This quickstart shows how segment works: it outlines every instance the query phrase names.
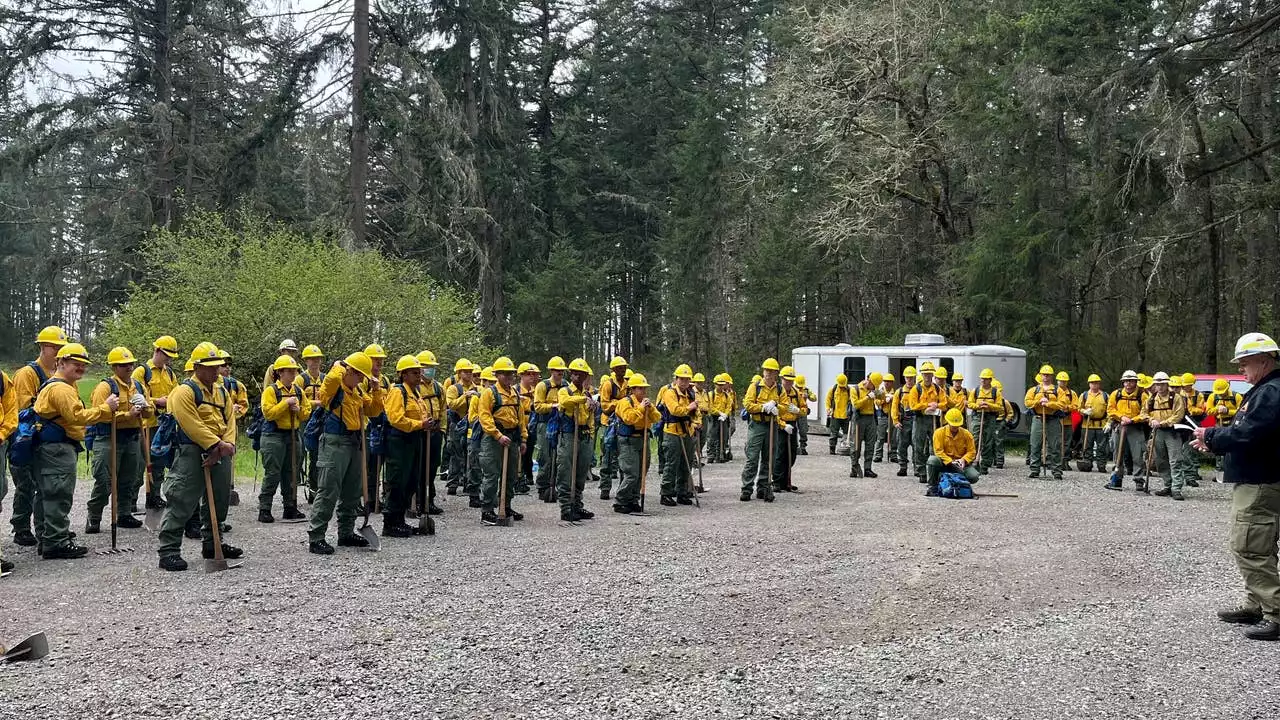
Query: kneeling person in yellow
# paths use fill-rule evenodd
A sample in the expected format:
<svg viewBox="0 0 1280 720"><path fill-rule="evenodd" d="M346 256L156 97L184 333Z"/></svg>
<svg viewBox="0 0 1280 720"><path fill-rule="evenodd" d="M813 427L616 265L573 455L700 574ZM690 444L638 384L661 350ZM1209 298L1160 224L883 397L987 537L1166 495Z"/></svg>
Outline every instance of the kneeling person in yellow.
<svg viewBox="0 0 1280 720"><path fill-rule="evenodd" d="M693 504L694 489L692 479L693 464L695 456L695 427L699 422L699 405L692 385L693 373L689 365L683 363L675 369L675 382L660 391L657 404L661 409L663 424L662 451L666 456L666 462L662 473L661 504L666 506L685 505Z"/></svg>
<svg viewBox="0 0 1280 720"><path fill-rule="evenodd" d="M498 525L500 515L522 521L523 515L511 509L511 505L519 459L524 452L528 438L527 417L523 410L521 399L514 386L516 367L508 357L498 357L492 367L497 381L479 395L478 402L478 418L483 434L480 445L479 460L483 478L481 490L481 523L488 525Z"/></svg>
<svg viewBox="0 0 1280 720"><path fill-rule="evenodd" d="M219 350L210 342L201 342L192 351L193 377L178 384L168 397L168 407L178 424L174 462L164 489L167 503L158 538L159 568L168 571L183 571L188 564L179 556L184 529L190 518L199 510L203 558L214 558L213 523L225 523L232 486L237 435L237 428L230 396L219 380L218 369L224 362ZM233 559L244 555L239 548L222 543L221 550L225 558ZM205 476L207 471L212 486L214 507L209 507Z"/></svg>
<svg viewBox="0 0 1280 720"><path fill-rule="evenodd" d="M99 533L103 510L111 498L112 452L114 447L114 465L117 481L117 498L116 527L132 529L141 527L142 523L132 515L143 476L143 464L140 438L142 421L153 414L145 386L131 377L135 362L134 356L126 347L116 347L107 355L112 374L96 385L90 397L91 406L101 406L111 395L128 399L114 414L114 435L111 421L94 425L87 432L93 436L97 449L92 461L93 489L87 505L86 535Z"/></svg>
<svg viewBox="0 0 1280 720"><path fill-rule="evenodd" d="M361 441L361 431L367 419L378 416L383 410L382 388L379 382L368 383L368 392L361 390L361 382L374 376L374 363L365 352L356 352L335 363L325 377L321 387L319 404L326 409L318 454L319 485L308 528L309 551L316 554L332 554L335 549L326 542L327 527L337 510L338 546L367 547L369 542L355 532L355 520L362 502L361 467L365 454Z"/></svg>
<svg viewBox="0 0 1280 720"><path fill-rule="evenodd" d="M594 514L582 505L582 494L590 468L593 451L591 440L594 433L594 414L598 405L585 390L592 374L591 368L583 358L576 358L568 365L571 382L558 390L558 404L561 414L557 452L556 493L561 511L561 520L569 522L593 518Z"/></svg>
<svg viewBox="0 0 1280 720"><path fill-rule="evenodd" d="M311 412L311 403L304 390L294 382L301 368L291 355L281 354L272 365L275 381L264 390L261 396L263 423L261 434L260 449L264 470L263 484L258 497L258 522L265 523L275 522L271 510L274 497L278 487L282 499L283 521L303 521L307 517L297 509L297 481L301 473L301 443L300 429Z"/></svg>
<svg viewBox="0 0 1280 720"><path fill-rule="evenodd" d="M972 464L976 456L976 447L972 434L964 428L964 413L958 408L950 408L945 415L945 426L934 431L932 441L933 452L927 461L928 486L925 495L931 497L939 496L938 487L941 474L945 472L962 473L970 483L977 483L981 475Z"/></svg>
<svg viewBox="0 0 1280 720"><path fill-rule="evenodd" d="M647 397L649 384L643 375L633 374L628 381L629 397L619 401L614 408L620 423L617 428L620 478L613 508L616 513L625 514L644 512L640 491L642 474L647 471L648 442L649 434L656 423L661 420L661 414Z"/></svg>
<svg viewBox="0 0 1280 720"><path fill-rule="evenodd" d="M76 385L85 373L90 362L86 349L80 343L70 343L60 347L57 353L57 369L35 396L34 410L43 419L31 471L38 482L34 501L42 508L42 515L37 515L36 535L39 541L39 551L45 559L84 557L88 549L74 542L70 537L69 518L75 489L77 454L81 452L87 425L110 421L119 404L117 395L107 396L101 404L88 408L83 407Z"/></svg>

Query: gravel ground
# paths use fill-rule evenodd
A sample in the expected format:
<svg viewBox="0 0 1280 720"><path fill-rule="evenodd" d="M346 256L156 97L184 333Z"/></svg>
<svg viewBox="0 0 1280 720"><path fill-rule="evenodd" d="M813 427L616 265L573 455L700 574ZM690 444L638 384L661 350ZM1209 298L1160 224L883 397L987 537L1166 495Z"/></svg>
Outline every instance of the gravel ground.
<svg viewBox="0 0 1280 720"><path fill-rule="evenodd" d="M327 559L306 553L304 525L258 525L252 503L232 508L230 541L247 549L244 568L206 576L198 570L198 546L184 546L194 569L176 574L157 570L153 539L145 530L124 531L134 554L42 562L27 548L5 547L19 571L0 582L1 639L12 643L34 629L48 631L52 651L45 661L0 666L0 717L27 718L558 718L759 717L782 718L1277 718L1279 645L1245 641L1238 628L1215 621L1214 609L1235 603L1240 583L1226 547L1227 488L1209 483L1183 501L1101 490L1105 475L1070 472L1064 481L1027 480L1020 460L984 479L978 490L1020 494L1020 498L951 501L922 498L922 486L883 463L879 479L847 479L849 459L822 454L799 458L796 483L805 491L772 503L738 501L739 456L729 464L707 466L702 507L662 508L650 484L650 518L619 517L587 487L597 518L578 527L560 526L554 506L518 498L527 519L512 529L481 527L475 512L449 497L435 538L385 539L380 553L343 548ZM87 539L104 547L107 534Z"/></svg>

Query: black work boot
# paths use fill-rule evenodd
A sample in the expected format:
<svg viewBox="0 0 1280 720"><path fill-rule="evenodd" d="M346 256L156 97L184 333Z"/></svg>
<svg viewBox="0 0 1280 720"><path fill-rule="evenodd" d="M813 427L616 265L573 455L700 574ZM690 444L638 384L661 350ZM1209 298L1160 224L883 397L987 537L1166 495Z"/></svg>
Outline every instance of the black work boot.
<svg viewBox="0 0 1280 720"><path fill-rule="evenodd" d="M560 520L567 522L574 522L580 519L576 511L571 507L562 507L560 514Z"/></svg>
<svg viewBox="0 0 1280 720"><path fill-rule="evenodd" d="M188 569L188 563L179 555L174 554L161 556L158 564L160 569L167 571L184 571Z"/></svg>
<svg viewBox="0 0 1280 720"><path fill-rule="evenodd" d="M1166 497L1171 495L1172 493L1171 489L1167 488L1161 488L1161 489L1154 491L1153 495L1161 497Z"/></svg>
<svg viewBox="0 0 1280 720"><path fill-rule="evenodd" d="M1122 480L1118 479L1113 480L1109 480L1104 486L1106 489L1118 491L1122 490Z"/></svg>
<svg viewBox="0 0 1280 720"><path fill-rule="evenodd" d="M101 532L100 523L100 519L92 518L88 518L84 530L85 534L98 534Z"/></svg>
<svg viewBox="0 0 1280 720"><path fill-rule="evenodd" d="M482 524L490 526L497 526L499 519L495 512L491 509L484 509L481 514L481 520Z"/></svg>
<svg viewBox="0 0 1280 720"><path fill-rule="evenodd" d="M896 475L899 477L906 477L908 473L906 467L900 467Z"/></svg>
<svg viewBox="0 0 1280 720"><path fill-rule="evenodd" d="M353 533L349 535L340 536L338 540L338 545L346 547L368 547L369 543L364 537L356 533Z"/></svg>
<svg viewBox="0 0 1280 720"><path fill-rule="evenodd" d="M309 544L309 552L313 554L328 555L334 554L335 550L327 541L322 539L317 541L311 541Z"/></svg>
<svg viewBox="0 0 1280 720"><path fill-rule="evenodd" d="M264 509L259 511L257 519L258 523L274 523L274 518L270 510Z"/></svg>
<svg viewBox="0 0 1280 720"><path fill-rule="evenodd" d="M32 547L37 545L37 540L32 531L28 528L23 528L14 532L13 539L14 543L20 546Z"/></svg>
<svg viewBox="0 0 1280 720"><path fill-rule="evenodd" d="M1265 621L1245 631L1245 636L1251 640L1272 641L1280 640L1280 624L1274 621Z"/></svg>
<svg viewBox="0 0 1280 720"><path fill-rule="evenodd" d="M308 517L299 511L296 507L291 508L286 508L283 513L282 518L286 520L304 520Z"/></svg>
<svg viewBox="0 0 1280 720"><path fill-rule="evenodd" d="M126 515L119 516L116 523L117 527L123 529L136 529L142 527L142 522L131 514L124 514Z"/></svg>
<svg viewBox="0 0 1280 720"><path fill-rule="evenodd" d="M583 507L579 507L574 510L580 520L588 520L594 518L595 516L594 512L590 511Z"/></svg>
<svg viewBox="0 0 1280 720"><path fill-rule="evenodd" d="M1258 623L1263 620L1263 615L1260 609L1240 608L1234 608L1230 609L1222 610L1217 611L1217 617L1222 621L1229 623L1250 625Z"/></svg>
<svg viewBox="0 0 1280 720"><path fill-rule="evenodd" d="M78 544L70 540L67 540L57 545L51 546L47 546L43 548L43 557L45 560L54 559L76 559L84 557L88 552L88 548Z"/></svg>
<svg viewBox="0 0 1280 720"><path fill-rule="evenodd" d="M743 490L740 496L740 501L746 502L751 501L752 495L750 490Z"/></svg>
<svg viewBox="0 0 1280 720"><path fill-rule="evenodd" d="M243 550L237 547L222 543L221 548L224 559L236 559L243 556ZM214 556L214 543L204 543L202 547L202 557L206 559L212 559Z"/></svg>
<svg viewBox="0 0 1280 720"><path fill-rule="evenodd" d="M412 529L403 522L402 514L392 513L385 513L383 516L383 530L382 535L390 537L411 537L413 533Z"/></svg>
<svg viewBox="0 0 1280 720"><path fill-rule="evenodd" d="M677 501L673 497L664 495L660 497L660 503L665 506L677 506Z"/></svg>
<svg viewBox="0 0 1280 720"><path fill-rule="evenodd" d="M868 465L863 468L863 476L866 478L875 478L879 476L875 473L870 465Z"/></svg>

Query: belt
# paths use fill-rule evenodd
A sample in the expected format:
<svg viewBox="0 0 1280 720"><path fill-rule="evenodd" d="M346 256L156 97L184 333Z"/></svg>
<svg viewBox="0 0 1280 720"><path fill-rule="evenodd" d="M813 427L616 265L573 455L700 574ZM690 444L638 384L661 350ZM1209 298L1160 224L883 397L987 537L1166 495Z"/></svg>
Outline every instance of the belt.
<svg viewBox="0 0 1280 720"><path fill-rule="evenodd" d="M343 438L358 439L359 430L348 430L344 429L343 431L338 433L326 431L323 434L334 437Z"/></svg>
<svg viewBox="0 0 1280 720"><path fill-rule="evenodd" d="M592 429L584 427L579 429L578 434L589 437L592 433ZM571 430L564 430L560 431L559 435L566 435L571 436L575 434L574 430L570 429Z"/></svg>

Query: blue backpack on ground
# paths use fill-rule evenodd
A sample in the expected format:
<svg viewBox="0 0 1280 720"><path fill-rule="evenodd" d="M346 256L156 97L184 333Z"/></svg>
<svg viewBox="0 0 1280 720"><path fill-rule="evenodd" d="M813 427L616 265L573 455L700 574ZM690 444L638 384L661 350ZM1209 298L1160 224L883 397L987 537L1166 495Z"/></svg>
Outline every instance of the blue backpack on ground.
<svg viewBox="0 0 1280 720"><path fill-rule="evenodd" d="M939 493L941 497L955 499L973 499L974 495L971 483L961 473L942 473L939 483Z"/></svg>

